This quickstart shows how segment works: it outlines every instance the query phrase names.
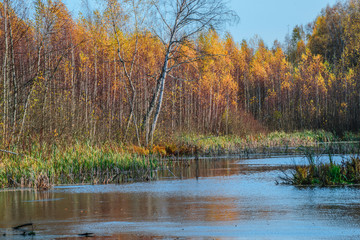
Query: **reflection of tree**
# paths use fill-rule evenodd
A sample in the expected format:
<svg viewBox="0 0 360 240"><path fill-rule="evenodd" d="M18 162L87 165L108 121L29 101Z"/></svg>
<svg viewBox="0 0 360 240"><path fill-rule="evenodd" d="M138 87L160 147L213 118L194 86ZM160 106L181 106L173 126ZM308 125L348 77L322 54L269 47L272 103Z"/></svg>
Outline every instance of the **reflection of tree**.
<svg viewBox="0 0 360 240"><path fill-rule="evenodd" d="M207 221L235 221L239 219L240 212L237 208L235 203L237 199L225 198L212 198L208 199L207 204L205 208L202 208L207 212L204 214Z"/></svg>
<svg viewBox="0 0 360 240"><path fill-rule="evenodd" d="M154 194L124 193L101 193L97 194L87 193L75 194L77 193L64 193L23 191L18 191L14 192L4 192L0 194L1 228L8 228L27 221L36 223L47 222L58 222L55 224L67 224L66 222L78 221L82 219L91 219L95 221L104 217L108 221L155 221L163 219L168 219L172 221L191 220L197 219L201 216L206 216L206 221L230 221L236 219L236 215L234 203L235 199L221 198L207 198L167 197L161 197ZM50 200L55 198L55 202Z"/></svg>
<svg viewBox="0 0 360 240"><path fill-rule="evenodd" d="M60 226L58 231L65 231L66 227L85 220L90 222L94 221L137 222L180 222L185 221L224 222L242 219L251 219L255 213L265 218L270 211L266 206L260 211L254 213L252 209L247 209L248 204L241 205L248 200L237 197L206 193L196 194L192 184L196 181L192 181L185 190L183 184L172 184L168 182L158 185L164 189L145 190L152 183L144 183L137 186L130 186L130 191L122 192L122 188L129 187L125 185L115 186L113 192L91 192L95 189L101 189L102 186L81 187L81 192L77 192L75 187L73 191L57 189L45 192L27 191L16 191L0 192L0 228L10 227L27 222L33 222L38 229L45 229L41 224ZM244 172L252 171L252 166L236 164L238 160L220 159L202 159L198 160L200 180L205 177L230 176L240 174L240 169ZM196 167L195 160L174 162L179 170L174 172L177 177L181 175L187 178L196 178ZM106 186L107 190L111 190L111 186ZM265 169L258 168L260 172Z"/></svg>
<svg viewBox="0 0 360 240"><path fill-rule="evenodd" d="M173 177L172 172L176 176L182 178L196 178L197 174L196 173L196 169L198 165L199 169L199 177L209 177L226 176L230 176L238 174L239 172L238 166L235 165L236 161L227 159L216 159L210 158L212 159L199 159L197 164L195 159L183 160L177 161L172 163L170 169L172 173L168 172L164 172L165 177Z"/></svg>
<svg viewBox="0 0 360 240"><path fill-rule="evenodd" d="M38 217L38 213L44 213L42 216L46 218L46 213L52 211L57 207L54 205L55 201L47 202L48 199L56 198L53 192L39 192L31 190L20 190L16 191L5 191L0 193L0 228L4 223L5 227L12 227L18 223L24 223Z"/></svg>

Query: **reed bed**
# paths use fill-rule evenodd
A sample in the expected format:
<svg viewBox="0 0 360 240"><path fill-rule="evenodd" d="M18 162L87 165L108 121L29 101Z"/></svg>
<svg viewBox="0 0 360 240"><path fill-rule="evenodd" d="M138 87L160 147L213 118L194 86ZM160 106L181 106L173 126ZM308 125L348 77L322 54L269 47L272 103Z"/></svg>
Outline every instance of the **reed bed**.
<svg viewBox="0 0 360 240"><path fill-rule="evenodd" d="M71 142L65 141L52 142L51 144L41 143L32 143L28 145L13 147L2 147L0 151L0 188L9 187L32 187L40 189L45 189L57 184L69 184L90 183L94 184L107 183L115 183L138 180L150 180L154 178L154 171L167 163L161 160L165 157L180 156L215 155L236 154L246 157L250 154L302 154L306 151L314 151L318 153L350 153L359 152L358 135L348 134L351 139L356 141L351 144L333 143L340 140L332 134L324 131L305 131L292 133L276 132L266 134L250 135L243 137L233 135L219 136L192 134L175 135L172 139L149 148L130 145L125 145L114 142L109 142L96 145L88 142L80 141Z"/></svg>
<svg viewBox="0 0 360 240"><path fill-rule="evenodd" d="M332 156L330 153L328 162L319 161L314 160L316 159L314 152L308 152L306 158L307 156L308 164L306 165L295 165L289 174L285 172L280 178L284 184L289 184L299 186L330 186L351 185L360 184L360 157L352 157L339 163L334 163L332 160Z"/></svg>
<svg viewBox="0 0 360 240"><path fill-rule="evenodd" d="M55 145L47 146L32 145L31 151L17 154L1 153L0 168L0 187L34 187L40 189L46 189L55 184L77 184L82 183L101 184L138 180L150 180L154 171L158 165L158 157L141 155L134 153L130 153L122 148L118 148L111 146L94 147L89 144L82 144L78 143L70 147L60 147Z"/></svg>
<svg viewBox="0 0 360 240"><path fill-rule="evenodd" d="M359 143L355 136L348 134L353 138L340 138L335 136L331 133L324 131L302 131L300 132L289 133L281 132L274 132L267 134L247 135L249 136L242 137L234 135L217 136L193 134L179 135L175 137L174 143L166 146L166 150L167 154L193 155L195 150L202 154L208 155L227 154L254 154L258 153L267 154L276 154L280 153L289 154L293 153L302 154L306 149L310 148L317 152L326 152L331 151L334 153L344 153L355 152L359 150ZM342 142L352 140L352 142Z"/></svg>

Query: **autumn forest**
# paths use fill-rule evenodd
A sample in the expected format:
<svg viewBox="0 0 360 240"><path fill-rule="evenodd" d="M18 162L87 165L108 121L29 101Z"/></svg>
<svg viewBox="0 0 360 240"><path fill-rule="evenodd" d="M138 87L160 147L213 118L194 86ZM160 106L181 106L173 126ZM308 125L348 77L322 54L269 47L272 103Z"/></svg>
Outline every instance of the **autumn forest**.
<svg viewBox="0 0 360 240"><path fill-rule="evenodd" d="M92 10L84 8L78 17L74 18L61 0L37 0L32 3L33 9L29 11L24 2L4 0L1 4L0 35L0 135L4 146L29 142L36 140L51 142L56 139L83 139L103 142L107 141L126 142L138 145L149 145L163 140L175 133L187 132L222 135L245 135L251 132L276 130L291 131L309 129L323 129L340 135L346 131L358 131L360 124L360 0L351 0L324 8L314 21L305 26L296 26L289 34L284 43L276 42L270 47L258 38L238 43L234 41L231 35L222 32L228 22L236 22L238 17L217 1L187 1L191 6L167 6L171 1L149 1L104 1L104 9Z"/></svg>

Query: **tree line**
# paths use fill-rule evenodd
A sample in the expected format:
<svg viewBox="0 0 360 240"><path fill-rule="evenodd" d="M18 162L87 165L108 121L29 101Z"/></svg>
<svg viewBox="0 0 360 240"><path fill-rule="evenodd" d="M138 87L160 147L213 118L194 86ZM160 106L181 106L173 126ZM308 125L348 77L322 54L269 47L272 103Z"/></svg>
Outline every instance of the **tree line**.
<svg viewBox="0 0 360 240"><path fill-rule="evenodd" d="M61 0L37 0L33 2L34 12L26 12L26 3L20 0L4 0L0 6L0 71L1 75L0 94L0 135L4 145L27 143L32 141L53 140L57 138L88 139L95 141L113 140L141 145L148 145L179 132L195 132L219 134L244 134L265 128L274 130L325 129L339 133L359 130L360 95L359 70L360 32L360 1L352 0L325 8L314 22L305 27L296 26L284 45L277 42L269 49L262 40L243 41L238 45L228 33L222 38L216 30L228 21L236 21L237 16L221 0L146 1L138 0L126 1L106 0L104 9L94 11L86 9L75 19Z"/></svg>

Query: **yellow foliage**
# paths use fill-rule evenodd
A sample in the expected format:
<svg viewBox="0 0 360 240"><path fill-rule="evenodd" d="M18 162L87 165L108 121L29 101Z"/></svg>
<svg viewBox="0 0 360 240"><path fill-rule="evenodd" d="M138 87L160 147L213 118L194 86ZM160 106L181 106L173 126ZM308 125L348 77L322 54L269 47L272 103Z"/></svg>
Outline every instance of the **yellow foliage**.
<svg viewBox="0 0 360 240"><path fill-rule="evenodd" d="M139 146L134 145L129 147L128 148L129 152L134 154L143 155L147 155L149 154L149 150L143 147L139 147Z"/></svg>
<svg viewBox="0 0 360 240"><path fill-rule="evenodd" d="M166 148L162 146L155 145L155 147L154 145L151 152L154 154L158 154L164 156L165 156L167 152L166 153Z"/></svg>

